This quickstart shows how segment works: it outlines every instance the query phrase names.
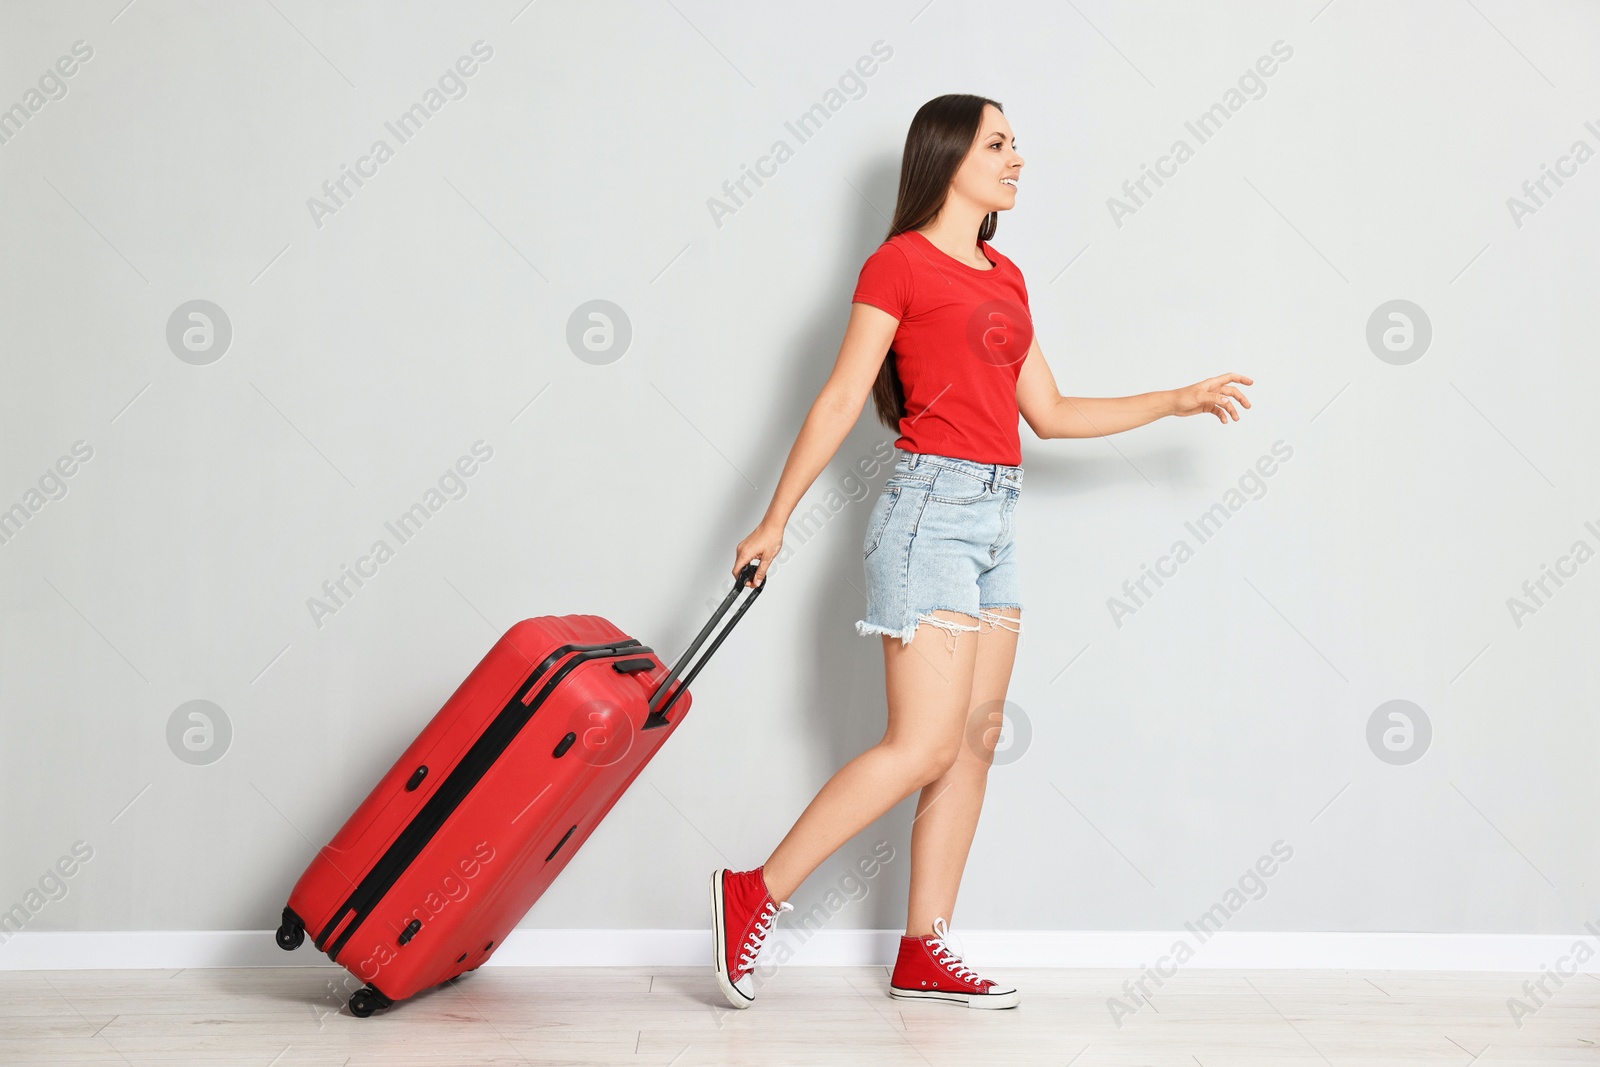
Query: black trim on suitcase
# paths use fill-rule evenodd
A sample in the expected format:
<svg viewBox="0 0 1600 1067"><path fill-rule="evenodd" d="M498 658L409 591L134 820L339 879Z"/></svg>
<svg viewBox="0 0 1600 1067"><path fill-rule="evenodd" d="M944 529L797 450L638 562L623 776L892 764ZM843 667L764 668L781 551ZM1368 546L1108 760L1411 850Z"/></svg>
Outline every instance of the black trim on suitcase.
<svg viewBox="0 0 1600 1067"><path fill-rule="evenodd" d="M431 839L555 688L578 664L592 660L654 651L633 638L596 645L562 645L549 655L532 672L398 837L327 923L315 941L316 947L334 960L358 928ZM576 653L549 680L527 706L523 702L548 670L569 653ZM355 916L329 946L328 939L352 911Z"/></svg>
<svg viewBox="0 0 1600 1067"><path fill-rule="evenodd" d="M577 828L577 824L574 824L545 858L547 864L557 853L572 835Z"/></svg>

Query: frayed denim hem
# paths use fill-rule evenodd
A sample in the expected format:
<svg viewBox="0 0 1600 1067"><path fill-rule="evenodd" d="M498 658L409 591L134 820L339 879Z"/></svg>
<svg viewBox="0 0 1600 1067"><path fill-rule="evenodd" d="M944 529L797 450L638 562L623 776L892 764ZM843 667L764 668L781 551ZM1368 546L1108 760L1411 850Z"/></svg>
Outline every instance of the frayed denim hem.
<svg viewBox="0 0 1600 1067"><path fill-rule="evenodd" d="M1001 628L1020 635L1022 631L1021 617L1014 618L1001 615L987 607L980 607L979 612L980 623L989 622L991 626ZM1021 605L1009 604L1005 605L994 605L991 607L1013 608L1021 612Z"/></svg>
<svg viewBox="0 0 1600 1067"><path fill-rule="evenodd" d="M915 624L902 631L860 620L855 623L858 635L865 636L880 635L899 638L904 646L910 643L916 629Z"/></svg>
<svg viewBox="0 0 1600 1067"><path fill-rule="evenodd" d="M1000 615L986 608L979 608L978 623L970 625L934 616L931 611L918 613L914 622L903 630L898 630L861 620L856 623L857 633L862 636L881 635L900 638L903 647L910 644L919 625L925 623L943 630L947 633L946 651L955 652L958 634L968 632L984 632L985 622L991 629L999 627L1021 635L1021 620ZM1016 607L1020 610L1020 605L996 605L1000 607ZM943 609L966 615L958 609Z"/></svg>

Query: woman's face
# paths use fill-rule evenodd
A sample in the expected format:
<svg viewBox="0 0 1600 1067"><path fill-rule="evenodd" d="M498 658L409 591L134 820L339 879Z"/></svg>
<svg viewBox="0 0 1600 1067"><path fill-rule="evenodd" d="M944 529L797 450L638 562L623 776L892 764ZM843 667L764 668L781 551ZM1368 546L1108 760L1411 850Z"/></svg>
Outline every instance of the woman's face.
<svg viewBox="0 0 1600 1067"><path fill-rule="evenodd" d="M954 192L970 200L985 212L1008 210L1015 205L1018 179L1024 160L1015 150L1013 133L1003 113L991 105L985 105L977 136L956 173L952 186Z"/></svg>

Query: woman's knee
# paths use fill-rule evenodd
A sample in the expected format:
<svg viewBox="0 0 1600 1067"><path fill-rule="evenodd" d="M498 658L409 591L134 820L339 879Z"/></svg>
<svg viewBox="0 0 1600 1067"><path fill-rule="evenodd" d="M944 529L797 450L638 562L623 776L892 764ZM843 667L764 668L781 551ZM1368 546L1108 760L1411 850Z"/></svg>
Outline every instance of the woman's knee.
<svg viewBox="0 0 1600 1067"><path fill-rule="evenodd" d="M919 788L939 779L956 763L960 752L959 743L945 745L911 744L899 744L884 742L885 747L894 753L914 786Z"/></svg>

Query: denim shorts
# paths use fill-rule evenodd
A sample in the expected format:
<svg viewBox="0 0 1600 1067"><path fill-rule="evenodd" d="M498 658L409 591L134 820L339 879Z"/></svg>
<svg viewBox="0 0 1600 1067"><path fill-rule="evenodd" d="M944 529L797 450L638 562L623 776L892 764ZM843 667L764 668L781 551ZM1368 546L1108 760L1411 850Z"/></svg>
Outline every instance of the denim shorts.
<svg viewBox="0 0 1600 1067"><path fill-rule="evenodd" d="M1017 558L1014 540L1014 510L1020 494L1022 468L896 449L896 463L872 509L863 546L868 605L865 619L856 623L858 634L898 636L904 646L911 642L919 623L926 622L945 630L952 650L958 634L998 625L1020 634L1020 621L999 616L994 609L1021 608ZM962 613L979 621L974 625L936 618L929 613L942 609Z"/></svg>

